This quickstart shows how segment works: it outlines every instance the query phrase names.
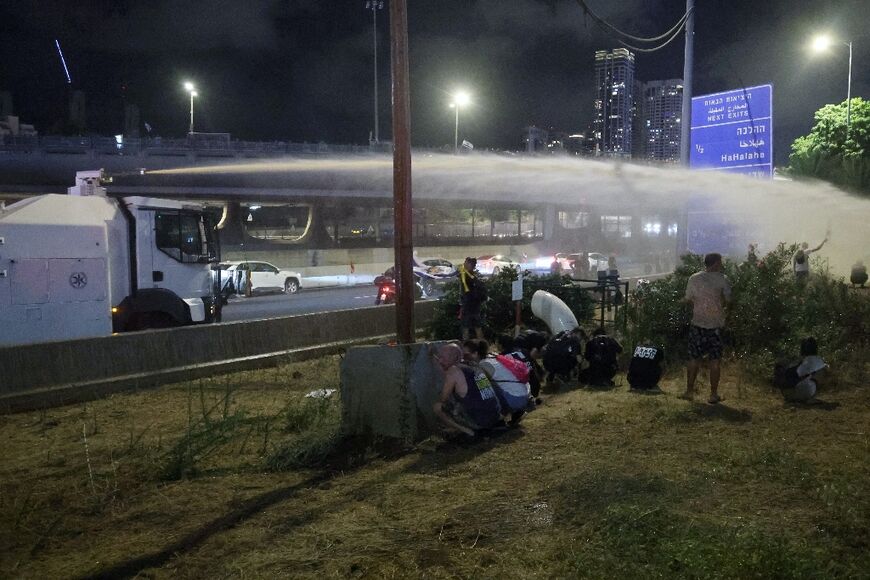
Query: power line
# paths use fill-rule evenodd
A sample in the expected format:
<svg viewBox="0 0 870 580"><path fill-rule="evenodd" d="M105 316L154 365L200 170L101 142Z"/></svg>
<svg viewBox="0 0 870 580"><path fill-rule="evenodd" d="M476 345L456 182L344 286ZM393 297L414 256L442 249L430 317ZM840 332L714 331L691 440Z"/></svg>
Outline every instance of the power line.
<svg viewBox="0 0 870 580"><path fill-rule="evenodd" d="M682 27L690 12L688 10L671 29L664 33L656 37L638 37L622 31L615 27L599 16L587 5L585 0L576 0L583 10L597 22L616 33L636 42L655 42L670 36Z"/></svg>
<svg viewBox="0 0 870 580"><path fill-rule="evenodd" d="M648 53L658 51L670 44L681 32L693 9L688 10L671 29L659 36L646 38L634 36L623 31L617 28L593 12L586 3L585 0L576 0L585 13L592 18L595 23L606 33L612 36L620 35L637 42L656 42L664 38L668 37L666 41L656 47L646 48L640 47L629 43L616 36L615 40L625 47L638 52Z"/></svg>

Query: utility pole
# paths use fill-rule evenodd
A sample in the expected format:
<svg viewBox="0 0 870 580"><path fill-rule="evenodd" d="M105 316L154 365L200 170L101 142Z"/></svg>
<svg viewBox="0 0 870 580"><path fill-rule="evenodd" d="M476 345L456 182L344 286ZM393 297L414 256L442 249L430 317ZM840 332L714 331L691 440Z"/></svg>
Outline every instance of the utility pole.
<svg viewBox="0 0 870 580"><path fill-rule="evenodd" d="M406 344L414 342L414 315L415 288L412 263L413 252L412 233L412 205L410 131L410 106L407 13L407 0L392 0L390 4L392 95L394 221L395 239L394 243L395 257L395 269L397 288L396 317L397 343Z"/></svg>
<svg viewBox="0 0 870 580"><path fill-rule="evenodd" d="M685 25L685 43L681 123L681 164L689 168L691 141L691 121L693 70L693 47L694 25L694 0L687 0L686 5L687 19Z"/></svg>
<svg viewBox="0 0 870 580"><path fill-rule="evenodd" d="M374 83L374 137L373 144L379 144L379 125L378 102L378 95L377 36L377 11L383 8L383 0L367 0L366 5L366 9L372 10L373 26L373 49L374 71L373 77Z"/></svg>

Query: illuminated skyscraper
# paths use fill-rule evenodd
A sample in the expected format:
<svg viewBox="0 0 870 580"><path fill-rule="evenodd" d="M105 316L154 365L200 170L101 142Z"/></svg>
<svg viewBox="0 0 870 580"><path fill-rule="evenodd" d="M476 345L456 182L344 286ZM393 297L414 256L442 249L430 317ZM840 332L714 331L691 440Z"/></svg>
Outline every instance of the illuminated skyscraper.
<svg viewBox="0 0 870 580"><path fill-rule="evenodd" d="M596 91L595 108L596 114L594 125L597 154L613 156L632 156L632 114L634 103L634 94L635 55L625 48L619 48L611 51L602 50L595 53L595 63Z"/></svg>
<svg viewBox="0 0 870 580"><path fill-rule="evenodd" d="M669 79L643 83L638 104L640 110L641 122L640 156L645 159L666 162L680 162L682 96L683 92L682 79Z"/></svg>

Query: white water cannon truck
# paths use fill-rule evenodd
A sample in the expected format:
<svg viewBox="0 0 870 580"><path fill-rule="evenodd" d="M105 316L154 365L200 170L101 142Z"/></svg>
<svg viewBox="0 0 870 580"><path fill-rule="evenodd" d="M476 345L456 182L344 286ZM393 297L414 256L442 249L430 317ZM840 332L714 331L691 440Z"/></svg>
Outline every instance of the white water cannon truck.
<svg viewBox="0 0 870 580"><path fill-rule="evenodd" d="M108 197L102 170L76 172L76 185L68 189L68 195L48 194L24 199L0 209L0 346L104 336L117 332L214 322L220 319L220 298L216 295L211 266L219 261L215 232L205 208L177 201L138 197Z"/></svg>

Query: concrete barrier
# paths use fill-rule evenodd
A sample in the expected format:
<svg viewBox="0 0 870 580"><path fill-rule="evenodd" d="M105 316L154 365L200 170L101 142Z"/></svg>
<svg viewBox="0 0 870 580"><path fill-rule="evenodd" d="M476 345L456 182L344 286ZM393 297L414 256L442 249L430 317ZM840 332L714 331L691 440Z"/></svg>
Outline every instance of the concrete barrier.
<svg viewBox="0 0 870 580"><path fill-rule="evenodd" d="M444 375L434 362L427 344L418 343L409 345L387 346L359 346L348 350L341 364L342 427L344 433L357 435L383 437L398 439L409 443L421 439L434 430L437 422L432 406L438 399Z"/></svg>
<svg viewBox="0 0 870 580"><path fill-rule="evenodd" d="M13 410L45 406L100 396L117 390L156 385L213 373L272 364L271 360L308 352L323 353L395 335L395 307L384 306L308 314L270 319L147 331L98 338L0 348L0 409ZM432 319L435 304L432 300L415 303L415 323L420 329Z"/></svg>

